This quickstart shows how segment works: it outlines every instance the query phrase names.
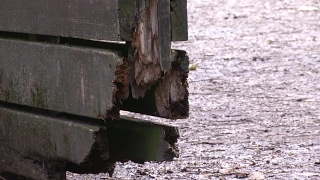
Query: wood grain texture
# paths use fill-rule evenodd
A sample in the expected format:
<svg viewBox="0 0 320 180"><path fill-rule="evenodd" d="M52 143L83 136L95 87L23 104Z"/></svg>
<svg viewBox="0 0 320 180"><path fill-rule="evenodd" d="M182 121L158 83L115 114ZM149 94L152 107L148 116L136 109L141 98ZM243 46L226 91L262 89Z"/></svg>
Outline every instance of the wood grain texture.
<svg viewBox="0 0 320 180"><path fill-rule="evenodd" d="M154 85L161 76L170 70L171 66L170 57L171 50L170 31L170 16L168 15L170 11L169 0L139 0L138 7L139 21L136 26L133 36L133 40L132 44L134 52L129 61L130 70L131 74L130 77L135 77L130 79L131 88L133 97L137 99L144 96L147 89Z"/></svg>
<svg viewBox="0 0 320 180"><path fill-rule="evenodd" d="M30 0L26 1L18 0L0 0L0 17L7 17L5 18L0 18L0 30L5 31L26 33L35 34L58 36L80 38L86 39L109 40L119 40L118 0L97 0L93 1L65 0Z"/></svg>
<svg viewBox="0 0 320 180"><path fill-rule="evenodd" d="M89 1L67 0L58 0L54 1L48 0L30 0L26 1L18 0L0 0L0 17L7 17L5 18L0 18L0 31L16 32L23 33L45 35L67 37L86 39L102 40L119 41L117 40L132 41L131 35L139 20L138 15L142 11L148 6L150 0L101 0ZM172 40L187 40L187 19L186 0L161 0L159 7L163 17L171 17L171 22ZM163 11L163 2L170 4L172 13L168 10ZM167 22L164 24L160 23L163 18L160 18L159 24L167 30Z"/></svg>
<svg viewBox="0 0 320 180"><path fill-rule="evenodd" d="M0 100L13 103L78 115L96 118L100 115L105 115L107 111L113 108L114 94L113 83L117 66L122 63L122 59L114 52L102 49L72 47L61 45L56 45L15 40L0 39L0 72Z"/></svg>
<svg viewBox="0 0 320 180"><path fill-rule="evenodd" d="M159 49L159 55L160 63L162 71L166 72L170 70L171 66L171 59L170 61L171 53L171 33L170 12L170 0L158 0L158 6L157 10L158 16L158 29Z"/></svg>

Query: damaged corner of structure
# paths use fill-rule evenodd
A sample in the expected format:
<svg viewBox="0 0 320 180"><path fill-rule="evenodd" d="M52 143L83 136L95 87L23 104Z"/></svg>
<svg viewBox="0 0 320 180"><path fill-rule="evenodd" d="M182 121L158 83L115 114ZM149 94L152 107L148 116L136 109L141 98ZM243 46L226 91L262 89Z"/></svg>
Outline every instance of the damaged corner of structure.
<svg viewBox="0 0 320 180"><path fill-rule="evenodd" d="M107 127L103 127L94 133L95 139L96 140L93 144L91 149L88 155L84 160L83 162L78 165L77 165L73 163L67 163L66 166L66 170L77 173L82 174L92 173L95 174L103 172L108 173L110 177L113 175L114 170L116 166L115 161L110 161L109 149Z"/></svg>
<svg viewBox="0 0 320 180"><path fill-rule="evenodd" d="M187 77L188 79L189 61L186 51L171 50L171 31L170 8L170 1L158 0L144 1L137 6L138 10L135 15L136 18L135 25L131 33L131 41L126 42L129 46L127 63L129 68L128 79L128 83L126 83L127 91L126 98L118 98L114 101L115 107L121 106L122 109L130 111L172 119L181 119L189 116L189 106L188 97L189 95ZM120 89L116 86L115 93ZM111 112L106 114L112 114L112 110ZM117 112L120 110L113 110ZM119 104L116 102L122 102Z"/></svg>
<svg viewBox="0 0 320 180"><path fill-rule="evenodd" d="M188 86L189 58L186 51L178 50L172 50L170 62L171 62L171 69L166 72L167 73L162 72L160 77L157 78L153 85L147 86L141 86L137 85L135 77L135 71L134 60L129 60L130 73L129 77L130 81L130 93L129 97L125 100L121 106L121 109L129 111L167 118L172 119L180 119L185 118L189 116L189 105L188 98L189 94L188 90Z"/></svg>
<svg viewBox="0 0 320 180"><path fill-rule="evenodd" d="M130 69L129 67L127 58L123 57L122 62L117 64L116 66L115 77L113 81L113 86L112 90L113 90L112 108L108 110L107 109L106 116L102 118L104 119L119 119L120 115L120 107L123 101L129 97L129 91L130 93L129 84L129 75Z"/></svg>
<svg viewBox="0 0 320 180"><path fill-rule="evenodd" d="M168 117L172 119L178 119L187 118L189 115L189 103L188 98L189 94L188 89L188 83L187 79L188 77L188 73L189 57L185 51L177 50L172 50L172 54L171 59L172 67L165 77L160 80L155 95L158 112L161 117Z"/></svg>
<svg viewBox="0 0 320 180"><path fill-rule="evenodd" d="M156 83L161 76L163 72L169 71L171 67L170 58L171 42L170 33L170 1L154 0L143 2L139 8L143 9L137 14L139 20L136 23L135 29L132 34L132 46L136 48L134 54L134 66L135 72L134 74L135 78L135 82L138 86L149 87Z"/></svg>
<svg viewBox="0 0 320 180"><path fill-rule="evenodd" d="M163 128L165 132L166 136L165 137L165 141L170 144L171 147L166 151L165 156L168 157L174 157L178 158L179 156L179 148L177 144L176 144L178 139L180 136L180 135L179 131L177 127L167 127L163 126Z"/></svg>

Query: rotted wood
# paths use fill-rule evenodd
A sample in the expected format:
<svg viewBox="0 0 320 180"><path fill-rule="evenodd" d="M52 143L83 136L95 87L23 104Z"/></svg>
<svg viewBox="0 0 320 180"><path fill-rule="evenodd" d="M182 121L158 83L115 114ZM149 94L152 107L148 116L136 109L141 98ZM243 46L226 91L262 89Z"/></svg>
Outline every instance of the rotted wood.
<svg viewBox="0 0 320 180"><path fill-rule="evenodd" d="M170 16L166 16L170 10L169 0L139 0L138 3L138 12L137 12L139 19L134 32L132 45L134 52L130 61L130 67L131 77L130 82L132 90L132 97L137 98L144 97L145 92L164 74L171 69L170 56L171 51L170 28Z"/></svg>
<svg viewBox="0 0 320 180"><path fill-rule="evenodd" d="M102 40L119 41L117 40L128 41L132 41L132 34L138 21L136 11L139 7L140 0L105 0L89 1L67 0L58 0L54 1L46 0L31 0L27 1L17 0L0 0L0 17L7 17L5 18L0 18L0 31L16 32L23 33L45 35L66 37L86 39ZM173 40L187 40L180 35L176 37L181 32L185 33L188 31L181 31L181 27L185 28L186 10L186 0L160 0L170 4L174 12L172 28L169 33L172 31L173 36ZM170 16L170 10L161 12L163 16ZM181 23L176 23L175 19L178 18ZM166 29L167 24L163 25Z"/></svg>
<svg viewBox="0 0 320 180"><path fill-rule="evenodd" d="M179 65L185 66L189 63L186 53L181 51L171 51L171 33L170 35L172 12L170 12L175 10L170 6L174 2L174 7L177 11L177 14L181 14L182 10L178 12L179 7L183 7L183 3L179 1L159 0L138 0L137 3L138 8L136 13L139 20L135 28L131 50L129 50L128 58L130 73L129 77L130 87L130 98L123 103L122 108L126 110L149 114L174 119L187 117L189 108L188 103L187 76L188 72L185 72L186 67L182 67ZM130 106L135 103L134 107Z"/></svg>
<svg viewBox="0 0 320 180"><path fill-rule="evenodd" d="M164 75L157 79L155 83L150 88L142 87L137 87L134 83L131 87L130 96L121 104L121 109L129 111L141 113L156 116L173 119L179 119L188 117L189 113L189 105L188 98L189 94L188 89L188 81L187 81L189 69L189 58L186 52L181 50L171 50L171 64L172 68ZM143 89L143 96L138 98L134 93L138 92L142 93L141 89ZM134 71L131 69L130 70L130 77L133 77ZM131 80L135 81L133 78Z"/></svg>
<svg viewBox="0 0 320 180"><path fill-rule="evenodd" d="M159 55L161 70L165 73L169 70L171 69L171 62L170 58L171 54L171 32L170 13L171 15L170 6L170 1L168 0L158 0L157 6L158 26L158 39L159 43L158 47L160 47L159 50Z"/></svg>

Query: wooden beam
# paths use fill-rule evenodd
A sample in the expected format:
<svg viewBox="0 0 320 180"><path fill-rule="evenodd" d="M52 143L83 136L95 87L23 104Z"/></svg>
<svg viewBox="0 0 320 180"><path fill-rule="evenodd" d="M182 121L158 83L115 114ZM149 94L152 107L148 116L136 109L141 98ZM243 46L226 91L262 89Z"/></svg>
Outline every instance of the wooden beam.
<svg viewBox="0 0 320 180"><path fill-rule="evenodd" d="M0 0L0 17L7 17L5 18L0 18L0 31L16 32L23 33L45 35L67 37L86 39L105 40L116 41L120 40L127 41L132 41L132 33L140 19L139 20L137 12L139 0L103 0L89 1L67 0L58 0L54 1L48 0L31 0L27 1L17 0ZM186 17L186 0L178 0L172 1L166 0L173 8L175 13L172 17L172 28L173 40L186 40L185 35L186 29L182 30L180 28L187 28L185 23ZM170 10L162 12L161 16L170 16ZM167 24L163 24L167 32ZM183 31L183 35L176 36ZM170 28L168 33L170 34Z"/></svg>
<svg viewBox="0 0 320 180"><path fill-rule="evenodd" d="M107 172L111 176L115 167L114 161L132 161L140 163L147 161L169 161L179 156L179 150L176 145L179 134L177 127L145 121L146 120L135 119L123 116L119 120L109 121L105 123L89 118L74 116L57 116L52 113L45 112L17 105L0 103L0 173L10 173L16 175L20 175L37 180L48 179L65 179L65 172L68 171L79 173L98 173Z"/></svg>
<svg viewBox="0 0 320 180"><path fill-rule="evenodd" d="M106 40L119 40L119 36L118 1L114 0L81 1L75 0L58 0L54 1L48 0L32 0L28 1L14 0L10 1L4 0L0 0L0 16L5 18L0 18L0 30L3 31L19 32L23 33L47 35L89 39Z"/></svg>
<svg viewBox="0 0 320 180"><path fill-rule="evenodd" d="M164 125L165 124L154 123L144 120L132 118L125 116L121 116L120 120L109 122L107 123L108 131L110 154L111 160L116 161L126 161L130 160L134 162L141 163L148 161L170 161L175 157L179 157L179 150L176 144L177 140L179 137L179 132L177 127Z"/></svg>
<svg viewBox="0 0 320 180"><path fill-rule="evenodd" d="M132 41L132 33L134 30L136 26L137 20L138 20L136 14L137 9L136 2L138 0L118 0L119 2L119 13L120 29L121 39L125 40L126 41Z"/></svg>
<svg viewBox="0 0 320 180"><path fill-rule="evenodd" d="M117 75L126 77L126 67L123 63L123 58L119 56L117 52L104 49L73 47L65 45L58 45L42 43L37 43L25 41L4 39L0 39L0 74L0 101L4 101L24 105L77 115L91 117L93 118L110 116L110 118L118 118L118 109L114 110L116 102L126 98L129 93L129 89L121 88L115 88L122 83L117 80Z"/></svg>
<svg viewBox="0 0 320 180"><path fill-rule="evenodd" d="M18 40L0 39L0 46L5 48L0 49L0 90L0 101L2 101L71 114L95 118L110 119L118 119L120 107L125 110L174 119L187 117L189 109L188 102L187 78L188 74L188 58L185 51L172 51L172 56L171 60L172 68L167 73L158 77L154 77L152 84L136 86L135 66L135 62L127 61L126 58L119 56L117 52L105 49L89 48L22 41Z"/></svg>
<svg viewBox="0 0 320 180"><path fill-rule="evenodd" d="M160 64L162 71L166 72L171 69L171 32L170 13L171 15L170 8L170 0L158 0L157 10L158 22L158 30L159 48L159 54Z"/></svg>
<svg viewBox="0 0 320 180"><path fill-rule="evenodd" d="M71 164L74 166L83 166L95 169L100 172L108 168L109 153L107 135L107 128L102 126L97 126L68 120L61 118L57 118L9 109L0 106L0 161L0 172L8 172L25 176L34 179L65 179L66 164Z"/></svg>

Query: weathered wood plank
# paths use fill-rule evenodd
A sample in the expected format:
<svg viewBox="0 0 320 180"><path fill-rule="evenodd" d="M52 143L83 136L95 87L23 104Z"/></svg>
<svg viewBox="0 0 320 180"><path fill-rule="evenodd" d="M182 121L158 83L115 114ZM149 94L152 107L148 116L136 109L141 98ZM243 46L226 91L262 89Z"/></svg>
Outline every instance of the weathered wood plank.
<svg viewBox="0 0 320 180"><path fill-rule="evenodd" d="M159 48L159 56L161 69L166 73L171 67L171 59L170 61L171 53L171 32L170 13L171 15L170 8L170 0L158 0L157 12L158 18L158 32Z"/></svg>
<svg viewBox="0 0 320 180"><path fill-rule="evenodd" d="M184 69L188 68L188 59L185 52L179 51L173 51L173 56L171 61L173 68L167 72L164 76L155 77L152 85L135 85L136 78L133 63L117 55L117 52L113 52L109 50L90 48L71 47L63 45L58 45L6 39L0 39L0 46L3 47L0 51L0 101L4 101L28 106L94 118L98 117L104 119L112 118L115 119L119 118L119 112L120 108L130 111L138 112L173 119L187 117L189 109L188 104L187 78L188 74ZM138 98L134 95L140 88L142 90Z"/></svg>
<svg viewBox="0 0 320 180"><path fill-rule="evenodd" d="M0 0L0 17L7 17L0 19L0 31L7 31L56 36L70 37L90 39L113 40L119 40L119 37L118 0L103 0L89 1L67 0L58 0L54 1L48 0L31 0L27 1L15 0Z"/></svg>
<svg viewBox="0 0 320 180"><path fill-rule="evenodd" d="M81 117L59 117L46 112L6 103L0 103L0 173L7 172L32 178L37 180L50 179L65 179L65 170L78 173L95 173L108 172L111 176L115 167L114 162L119 161L132 161L142 163L146 161L169 161L180 154L176 144L179 134L177 127L154 123L143 120L130 118L123 116L119 120L109 121L105 124L90 118Z"/></svg>
<svg viewBox="0 0 320 180"><path fill-rule="evenodd" d="M136 4L136 0L118 0L119 2L119 11L120 29L121 39L125 40L126 41L132 41L132 33L134 30L136 26L137 20L136 13L137 9Z"/></svg>
<svg viewBox="0 0 320 180"><path fill-rule="evenodd" d="M115 88L117 69L125 72L125 68L120 67L123 62L121 57L117 55L117 52L113 52L109 50L89 48L71 47L63 45L57 45L24 41L4 39L0 39L0 101L4 101L24 105L67 113L95 118L99 116L105 116L108 111L112 111L117 98L120 100L126 96L116 97L119 90Z"/></svg>
<svg viewBox="0 0 320 180"><path fill-rule="evenodd" d="M137 12L139 8L139 1L127 0L103 0L89 1L67 0L58 0L54 1L46 0L31 0L27 1L17 0L0 0L0 17L7 17L5 18L0 18L0 31L5 31L45 35L101 40L108 40L115 41L119 40L128 41L132 41L132 33L139 20ZM174 13L171 19L172 23L172 28L173 40L186 40L186 0L177 0L173 1L165 0L173 6ZM166 11L161 15L170 16L170 11Z"/></svg>
<svg viewBox="0 0 320 180"><path fill-rule="evenodd" d="M73 166L81 166L85 167L94 169L101 172L108 167L109 153L107 135L107 128L102 126L98 126L75 122L64 119L49 117L37 114L32 114L15 110L0 107L0 168L0 172L8 172L25 176L34 179L65 179L66 164L73 164Z"/></svg>
<svg viewBox="0 0 320 180"><path fill-rule="evenodd" d="M172 41L184 41L188 40L188 25L187 6L187 0L170 0L171 16L171 24L172 30L171 28Z"/></svg>
<svg viewBox="0 0 320 180"><path fill-rule="evenodd" d="M130 160L134 162L142 163L146 161L170 161L175 157L179 157L179 150L176 144L179 137L179 132L177 127L156 123L153 123L149 121L127 117L128 116L121 116L121 120L113 121L107 123L108 130L110 159L114 161L126 161Z"/></svg>

